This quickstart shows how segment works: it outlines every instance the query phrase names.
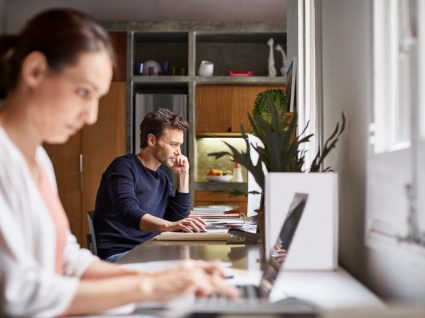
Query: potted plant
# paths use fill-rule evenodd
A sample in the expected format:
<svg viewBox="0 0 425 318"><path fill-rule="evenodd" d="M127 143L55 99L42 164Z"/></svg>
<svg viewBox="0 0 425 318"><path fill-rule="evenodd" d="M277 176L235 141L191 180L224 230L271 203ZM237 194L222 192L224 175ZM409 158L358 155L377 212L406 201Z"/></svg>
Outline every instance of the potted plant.
<svg viewBox="0 0 425 318"><path fill-rule="evenodd" d="M270 172L322 172L331 171L331 167L322 167L324 160L336 144L345 127L345 117L342 113L342 122L337 124L332 134L325 142L323 149L319 148L313 160L309 166L305 161L305 152L302 145L309 142L314 134L305 134L307 126L301 133L297 134L297 113L288 113L281 107L286 103L281 99L272 97L275 92L270 92L263 95L265 102L261 111L254 110L252 114L248 114L252 129L252 134L256 136L262 143L256 145L251 142L248 134L244 131L244 127L241 127L241 133L246 145L246 151L240 151L228 143L225 143L229 149L228 151L214 152L209 154L217 159L226 156L231 156L234 161L238 162L250 172L261 189L261 200L260 207L258 211L258 229L264 241L264 204L265 182L265 173ZM253 150L257 152L259 157L257 161L251 159ZM241 192L233 191L232 194L242 194Z"/></svg>
<svg viewBox="0 0 425 318"><path fill-rule="evenodd" d="M276 106L279 113L289 112L289 102L287 97L283 89L269 89L264 91L257 94L252 112L252 116L261 116L270 121L270 113L268 109L268 100L270 99Z"/></svg>

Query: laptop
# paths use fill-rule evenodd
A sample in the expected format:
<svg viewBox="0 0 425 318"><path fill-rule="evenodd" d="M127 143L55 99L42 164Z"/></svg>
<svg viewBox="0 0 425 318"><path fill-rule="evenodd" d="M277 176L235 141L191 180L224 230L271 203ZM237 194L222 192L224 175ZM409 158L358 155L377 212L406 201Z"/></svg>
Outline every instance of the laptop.
<svg viewBox="0 0 425 318"><path fill-rule="evenodd" d="M270 253L270 256L264 268L261 279L258 285L245 285L239 286L241 289L242 299L237 301L227 301L220 297L217 299L199 299L194 306L191 313L188 317L218 317L225 313L249 315L257 316L261 313L277 314L283 313L302 313L304 317L316 317L317 307L312 303L291 297L284 298L283 300L273 303L269 301L270 295L278 276L282 269L288 254L290 246L304 211L307 202L308 194L304 193L295 193L291 202L288 213L281 228L280 233Z"/></svg>

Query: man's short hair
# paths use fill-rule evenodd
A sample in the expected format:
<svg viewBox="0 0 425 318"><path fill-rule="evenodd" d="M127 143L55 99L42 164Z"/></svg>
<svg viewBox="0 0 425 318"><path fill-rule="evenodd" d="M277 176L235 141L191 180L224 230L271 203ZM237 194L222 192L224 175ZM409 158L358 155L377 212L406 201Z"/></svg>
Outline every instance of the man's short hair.
<svg viewBox="0 0 425 318"><path fill-rule="evenodd" d="M186 131L189 129L189 124L184 118L180 116L168 109L162 108L158 108L153 111L147 114L144 118L140 125L140 148L143 149L147 147L147 138L149 134L153 134L156 138L160 138L164 132L165 129L176 129Z"/></svg>

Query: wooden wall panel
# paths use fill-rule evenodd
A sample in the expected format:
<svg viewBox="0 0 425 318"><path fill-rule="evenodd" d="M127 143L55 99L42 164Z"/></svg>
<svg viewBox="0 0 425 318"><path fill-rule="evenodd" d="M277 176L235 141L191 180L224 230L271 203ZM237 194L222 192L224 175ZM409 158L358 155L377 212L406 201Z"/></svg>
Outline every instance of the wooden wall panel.
<svg viewBox="0 0 425 318"><path fill-rule="evenodd" d="M116 67L115 67L112 81L115 82L122 81L126 81L127 56L127 32L110 32L111 40L115 51L116 57Z"/></svg>
<svg viewBox="0 0 425 318"><path fill-rule="evenodd" d="M239 133L242 124L246 132L250 131L251 127L247 113L251 113L253 107L258 93L270 89L283 89L283 86L257 85L251 85L247 86L241 85L203 85L196 88L196 133L224 133L228 132Z"/></svg>
<svg viewBox="0 0 425 318"><path fill-rule="evenodd" d="M196 133L226 132L231 130L231 114L232 110L231 105L233 91L231 86L204 85L206 86L198 86L196 89Z"/></svg>
<svg viewBox="0 0 425 318"><path fill-rule="evenodd" d="M82 236L81 227L82 221L80 217L81 209L80 167L80 155L79 157L81 146L81 132L80 132L69 139L67 143L60 145L53 145L45 144L44 147L52 161L55 172L59 195L69 220L72 233L80 240Z"/></svg>
<svg viewBox="0 0 425 318"><path fill-rule="evenodd" d="M125 153L126 149L126 129L125 125L126 107L126 82L112 82L109 93L100 100L98 120L96 124L83 128L82 148L83 158L83 184L82 217L86 221L86 212L94 209L97 190L99 185L102 173L114 158ZM88 233L88 229L87 222L82 222L82 233Z"/></svg>

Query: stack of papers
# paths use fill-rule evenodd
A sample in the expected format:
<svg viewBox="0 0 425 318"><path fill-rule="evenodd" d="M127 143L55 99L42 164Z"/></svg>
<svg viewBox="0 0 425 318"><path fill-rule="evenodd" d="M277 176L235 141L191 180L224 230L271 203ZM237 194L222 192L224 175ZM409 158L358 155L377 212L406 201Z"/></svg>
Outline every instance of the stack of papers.
<svg viewBox="0 0 425 318"><path fill-rule="evenodd" d="M239 205L209 205L207 206L200 206L194 207L191 213L191 216L197 216L205 218L239 218L240 216L239 209Z"/></svg>

